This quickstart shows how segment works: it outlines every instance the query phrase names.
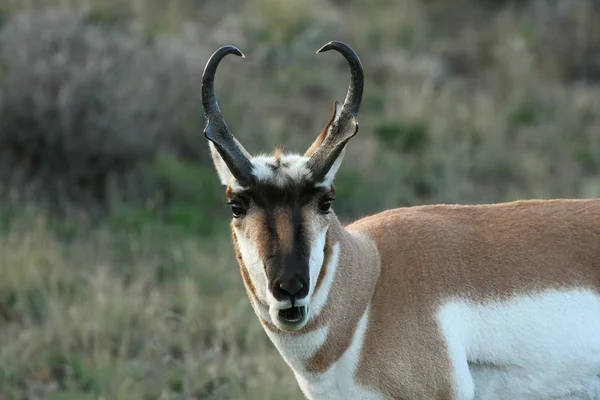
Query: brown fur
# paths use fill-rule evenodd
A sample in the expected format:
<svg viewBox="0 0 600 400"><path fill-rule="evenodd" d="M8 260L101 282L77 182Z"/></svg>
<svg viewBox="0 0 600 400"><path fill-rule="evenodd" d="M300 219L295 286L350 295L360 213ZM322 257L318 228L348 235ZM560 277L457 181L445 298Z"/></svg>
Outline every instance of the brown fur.
<svg viewBox="0 0 600 400"><path fill-rule="evenodd" d="M357 376L359 383L376 388L392 398L423 399L452 399L448 360L434 317L435 307L451 296L457 295L479 302L502 299L552 288L584 287L600 292L600 200L555 200L551 201L524 201L492 205L466 206L426 206L391 210L360 220L349 226L348 230L363 233L374 240L381 256L381 275L374 291L368 328Z"/></svg>
<svg viewBox="0 0 600 400"><path fill-rule="evenodd" d="M282 208L277 210L274 214L274 225L276 230L277 238L277 242L283 252L287 254L292 251L292 247L294 243L294 227L292 222L292 218L288 210Z"/></svg>
<svg viewBox="0 0 600 400"><path fill-rule="evenodd" d="M292 186L281 188L267 184L262 184L251 190L237 193L229 187L226 192L226 198L230 201L243 197L246 204L250 204L247 214L241 219L233 219L233 226L243 230L246 238L256 245L261 259L267 259L276 247L281 252L289 251L294 244L294 231L292 227L293 212L307 207L317 210L316 196L322 193L324 189L316 190L309 186ZM311 241L310 232L303 232L306 240Z"/></svg>
<svg viewBox="0 0 600 400"><path fill-rule="evenodd" d="M305 364L307 370L315 373L324 372L340 358L348 348L360 319L369 305L369 320L356 376L357 382L390 398L407 399L452 399L453 388L445 345L435 319L436 308L453 295L479 302L498 300L551 288L587 288L600 292L600 200L548 200L472 206L440 205L394 209L361 219L344 228L332 214L325 247L325 260L314 291L322 290L321 282L330 265L334 245L340 245L340 258L328 300L323 310L298 332L281 332L270 321L260 320L266 330L284 335L301 335L327 325L328 335L324 343ZM273 244L265 238L265 213L259 209L247 215L243 224L244 234L257 245L262 258ZM289 215L282 209L273 214L278 245L291 242ZM259 301L243 264L234 234L233 239L244 282L253 307L267 311L269 306ZM303 211L303 220L311 220L311 215Z"/></svg>
<svg viewBox="0 0 600 400"><path fill-rule="evenodd" d="M345 232L337 220L333 220L329 228L327 241L333 244L338 242L340 247L338 267L334 281L327 299L336 301L329 301L317 317L318 325L327 324L329 328L329 333L324 343L312 358L307 361L306 368L312 372L324 372L336 361L340 358L350 345L354 331L372 296L377 281L379 260L377 252L371 241L356 236L352 236ZM365 268L345 268L352 265L362 266ZM340 241L340 237L346 237L350 240Z"/></svg>
<svg viewBox="0 0 600 400"><path fill-rule="evenodd" d="M274 164L272 166L273 169L276 169L280 167L281 165L281 158L283 154L281 149L278 146L274 151L273 156L275 160Z"/></svg>
<svg viewBox="0 0 600 400"><path fill-rule="evenodd" d="M336 115L337 102L333 102L333 111L331 116L329 120L317 138L305 153L304 156L310 158L315 152L325 139L327 135L329 128L333 121Z"/></svg>

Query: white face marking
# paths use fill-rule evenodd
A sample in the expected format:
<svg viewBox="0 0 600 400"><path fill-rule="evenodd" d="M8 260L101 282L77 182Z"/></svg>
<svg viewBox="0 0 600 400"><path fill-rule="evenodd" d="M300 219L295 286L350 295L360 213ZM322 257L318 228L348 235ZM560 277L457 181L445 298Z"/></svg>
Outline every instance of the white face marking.
<svg viewBox="0 0 600 400"><path fill-rule="evenodd" d="M276 160L274 156L264 156L264 155L253 157L251 161L253 165L252 173L260 182L267 182L281 186L289 182L298 183L304 180L310 180L311 176L311 172L306 166L308 158L295 154L283 154L280 159L280 166L275 169L271 167L276 165Z"/></svg>
<svg viewBox="0 0 600 400"><path fill-rule="evenodd" d="M265 312L264 307L252 301L253 308L257 314L262 320L270 322L276 325L279 329L287 331L296 331L305 326L309 319L309 313L302 322L292 327L283 324L279 321L278 314L280 310L291 307L291 303L289 300L283 301L276 300L268 288L268 280L263 262L260 258L258 250L252 242L246 239L240 231L234 227L234 231L236 235L240 252L250 279L254 286L256 295L261 302L268 304L268 312ZM311 299L307 298L295 303L299 306L309 304Z"/></svg>
<svg viewBox="0 0 600 400"><path fill-rule="evenodd" d="M311 180L312 174L306 165L309 158L296 154L289 154L283 154L280 159L280 166L277 168L273 168L277 163L276 157L269 155L259 155L251 158L250 160L253 166L252 173L259 181L271 183L275 185L282 186L288 183L298 183L304 180ZM241 190L245 189L233 176L212 142L209 141L209 145L214 164L221 183L226 186L230 185L233 190ZM341 164L345 153L345 148L328 172L323 181L315 184L315 187L330 187Z"/></svg>
<svg viewBox="0 0 600 400"><path fill-rule="evenodd" d="M540 399L557 398L599 398L590 395L599 396L600 346L600 295L586 290L572 290L566 291L550 290L534 295L517 297L506 301L477 304L460 299L448 301L438 312L438 320L444 337L448 343L457 392L467 398L474 380L476 399L497 399L512 398ZM464 368L465 361L470 363L471 371Z"/></svg>
<svg viewBox="0 0 600 400"><path fill-rule="evenodd" d="M268 283L264 265L259 255L258 250L255 245L244 237L243 233L234 227L234 231L237 239L238 245L245 267L254 286L256 294L260 301L267 303L268 293Z"/></svg>
<svg viewBox="0 0 600 400"><path fill-rule="evenodd" d="M268 282L265 271L264 264L260 259L257 248L249 241L243 238L242 234L237 228L235 232L239 239L238 242L241 254L252 281L256 289L258 297L269 305L269 320L282 330L290 330L290 328L281 324L278 320L277 316L280 310L287 309L292 305L290 300L278 301L268 289ZM310 172L306 167L307 158L296 154L285 154L280 157L279 167L275 169L271 168L277 163L275 157L263 155L252 158L253 173L261 182L267 182L277 185L283 185L290 182L297 183L310 178ZM335 273L335 266L329 271L323 291L319 293L318 301L314 308L311 301L323 262L325 241L328 227L324 227L318 232L311 246L309 265L310 288L309 293L305 298L299 299L295 302L296 306L309 306L307 318L301 323L295 326L291 330L298 330L305 326L311 316L318 314L324 305ZM231 183L236 184L235 179L231 177ZM317 229L314 225L311 230Z"/></svg>
<svg viewBox="0 0 600 400"><path fill-rule="evenodd" d="M313 243L310 254L309 263L309 276L310 286L308 295L302 299L298 299L295 303L296 306L309 306L307 318L301 323L293 327L293 331L299 330L318 315L324 306L331 287L337 266L339 255L339 243L334 244L332 251L333 253L328 264L326 273L319 291L315 294L315 289L321 269L323 268L324 256L324 249L328 227L325 227L317 236ZM291 330L280 324L277 318L278 311L292 306L290 300L279 301L267 290L267 301L270 306L269 311L271 318L275 325L284 330Z"/></svg>
<svg viewBox="0 0 600 400"><path fill-rule="evenodd" d="M309 258L309 269L310 285L308 297L312 296L317 283L318 277L323 266L324 258L324 250L328 228L327 226L316 234L311 247ZM315 232L314 231L314 227L311 227L311 231Z"/></svg>
<svg viewBox="0 0 600 400"><path fill-rule="evenodd" d="M311 276L311 318L315 318L319 315L326 303L334 281L339 261L340 247L339 243L335 243L332 247L332 253L327 266L323 266L323 252L321 249L321 255L320 262L318 258L313 265L313 259L311 253L311 262L310 266ZM318 291L314 292L315 287L321 268L326 268L326 271ZM317 276L313 280L313 274Z"/></svg>
<svg viewBox="0 0 600 400"><path fill-rule="evenodd" d="M309 295L295 302L295 306L309 306L307 318L301 323L293 327L293 331L299 330L307 324L310 319L314 319L320 313L326 302L335 276L340 252L339 243L335 243L332 248L332 252L323 281L319 290L315 294L315 288L324 260L324 251L327 229L326 227L317 237L312 247L309 262L310 284ZM245 267L254 286L257 297L263 302L269 305L268 319L265 315L258 315L263 319L270 321L283 330L290 330L290 328L281 324L278 320L277 315L280 310L290 308L292 303L288 300L278 301L268 289L268 282L263 262L260 258L256 246L244 237L242 232L233 227L238 241L238 245ZM255 304L255 309L261 308Z"/></svg>
<svg viewBox="0 0 600 400"><path fill-rule="evenodd" d="M286 154L281 156L280 167L276 169L271 168L277 163L275 157L262 155L258 156L252 158L253 169L252 173L260 182L267 182L281 186L290 182L298 183L304 180L310 180L312 175L310 170L305 166L309 158L295 154ZM345 154L345 148L340 154L326 175L323 181L315 184L315 187L327 188L332 186L335 176L341 165Z"/></svg>

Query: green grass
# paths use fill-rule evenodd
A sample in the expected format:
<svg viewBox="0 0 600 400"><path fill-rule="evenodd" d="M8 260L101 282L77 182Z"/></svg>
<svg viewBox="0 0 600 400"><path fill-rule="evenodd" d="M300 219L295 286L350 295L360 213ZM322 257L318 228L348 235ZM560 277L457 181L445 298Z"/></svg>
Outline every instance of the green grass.
<svg viewBox="0 0 600 400"><path fill-rule="evenodd" d="M300 398L292 374L278 357L255 317L246 298L230 243L227 239L207 239L186 235L167 226L145 230L135 235L116 228L80 226L70 240L64 240L57 224L42 217L28 216L11 219L10 228L0 234L0 345L0 394L5 398L96 399L100 397L114 399L198 398L202 399L249 398L265 399Z"/></svg>

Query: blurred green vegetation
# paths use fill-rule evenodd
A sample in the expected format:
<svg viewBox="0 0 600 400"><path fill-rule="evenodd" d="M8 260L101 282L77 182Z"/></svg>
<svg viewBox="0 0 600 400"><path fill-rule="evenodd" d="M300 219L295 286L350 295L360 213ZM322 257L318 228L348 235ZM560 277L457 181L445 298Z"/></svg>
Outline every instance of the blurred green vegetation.
<svg viewBox="0 0 600 400"><path fill-rule="evenodd" d="M600 196L600 11L597 1L461 0L341 1L227 0L88 0L5 0L0 3L0 363L0 399L301 399L294 377L262 331L245 296L228 233L229 215L202 131L200 80L205 61L218 46L234 43L248 58L224 60L215 83L220 105L232 130L251 153L269 151L278 145L289 151L304 152L328 120L333 99L343 100L349 79L346 62L332 54L314 55L319 46L333 39L349 43L361 56L367 77L358 135L351 142L337 180L336 211L345 222L387 208L429 203L477 203L532 198Z"/></svg>

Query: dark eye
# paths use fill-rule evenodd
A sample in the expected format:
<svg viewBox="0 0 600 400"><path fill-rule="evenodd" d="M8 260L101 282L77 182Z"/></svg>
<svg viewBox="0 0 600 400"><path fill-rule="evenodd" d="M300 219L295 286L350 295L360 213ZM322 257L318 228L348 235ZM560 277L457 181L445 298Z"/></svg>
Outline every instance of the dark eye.
<svg viewBox="0 0 600 400"><path fill-rule="evenodd" d="M244 209L241 203L237 202L232 202L228 204L230 204L232 211L233 214L235 218L242 216L244 213Z"/></svg>
<svg viewBox="0 0 600 400"><path fill-rule="evenodd" d="M331 200L327 199L321 202L319 206L319 211L322 213L328 213L330 209L331 205Z"/></svg>

